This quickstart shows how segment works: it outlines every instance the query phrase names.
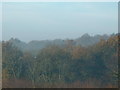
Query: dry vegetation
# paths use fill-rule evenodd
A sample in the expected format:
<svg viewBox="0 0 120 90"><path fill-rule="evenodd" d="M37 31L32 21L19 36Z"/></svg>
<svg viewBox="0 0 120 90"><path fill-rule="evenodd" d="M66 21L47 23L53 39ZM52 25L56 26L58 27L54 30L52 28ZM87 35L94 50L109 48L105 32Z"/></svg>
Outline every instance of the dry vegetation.
<svg viewBox="0 0 120 90"><path fill-rule="evenodd" d="M33 85L32 82L25 80L12 80L14 79L7 81L9 80L3 80L3 86L1 87L6 88L118 88L118 86L117 85L113 85L110 83L106 85L103 85L100 81L96 80L95 79L91 80L90 79L84 82L77 81L73 83L61 83L63 82L57 83L42 83Z"/></svg>
<svg viewBox="0 0 120 90"><path fill-rule="evenodd" d="M3 88L115 88L117 87L118 71L117 73L118 65L118 60L117 56L118 50L117 43L118 45L118 39L117 35L115 36L111 36L107 41L103 40L102 40L98 43L90 47L86 47L76 46L73 43L73 41L69 41L69 43L63 47L55 46L49 46L43 49L38 53L36 57L32 55L32 54L28 52L25 53L20 50L16 47L13 46L11 42L7 41L8 42L3 42L3 63L3 69L2 67L3 73L2 71L3 77Z"/></svg>

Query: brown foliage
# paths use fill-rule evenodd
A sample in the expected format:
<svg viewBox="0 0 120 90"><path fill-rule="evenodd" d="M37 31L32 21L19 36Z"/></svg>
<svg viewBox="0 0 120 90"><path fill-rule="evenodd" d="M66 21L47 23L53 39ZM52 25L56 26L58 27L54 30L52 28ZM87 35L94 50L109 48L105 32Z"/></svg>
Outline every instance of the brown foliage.
<svg viewBox="0 0 120 90"><path fill-rule="evenodd" d="M66 83L62 82L58 83L40 83L35 85L35 87L34 87L30 81L26 80L17 80L19 79L15 80L16 79L9 80L5 80L4 78L3 82L2 87L5 88L117 88L117 85L113 85L109 83L106 85L102 85L101 81L99 81L95 79L88 79L88 80L83 82L77 81L73 83Z"/></svg>

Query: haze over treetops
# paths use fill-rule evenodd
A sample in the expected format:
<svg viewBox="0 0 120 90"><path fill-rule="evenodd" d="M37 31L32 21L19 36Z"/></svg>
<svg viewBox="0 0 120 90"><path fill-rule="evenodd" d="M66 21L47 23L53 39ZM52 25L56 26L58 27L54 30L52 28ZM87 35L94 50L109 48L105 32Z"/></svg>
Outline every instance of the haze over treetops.
<svg viewBox="0 0 120 90"><path fill-rule="evenodd" d="M85 33L92 35L101 34L99 35L108 34L117 33L118 27L118 16L117 18L118 12L118 3L116 2L69 2L45 2L47 3L39 2L33 2L29 3L21 2L22 3L14 2L5 2L7 3L3 3L3 28L3 40L8 40L12 37L19 38L20 40L28 42L32 40L44 40L65 39L70 38L74 39Z"/></svg>

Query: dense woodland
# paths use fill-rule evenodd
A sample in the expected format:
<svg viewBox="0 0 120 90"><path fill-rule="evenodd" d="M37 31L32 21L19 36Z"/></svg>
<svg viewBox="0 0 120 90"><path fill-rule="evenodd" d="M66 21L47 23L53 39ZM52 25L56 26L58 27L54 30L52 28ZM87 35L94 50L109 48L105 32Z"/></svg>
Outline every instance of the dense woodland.
<svg viewBox="0 0 120 90"><path fill-rule="evenodd" d="M3 83L3 87L23 87L30 88L28 87L35 88L45 88L43 87L51 88L55 87L59 88L64 87L69 88L73 87L82 88L91 88L89 87L96 88L101 88L103 87L108 88L117 87L118 79L118 34L110 36L107 40L102 39L98 42L92 45L85 47L81 45L76 45L74 44L74 40L67 40L65 44L61 46L57 45L50 45L45 47L38 51L36 55L31 52L23 51L17 47L10 41L3 41L2 44L2 71L3 69L2 75Z"/></svg>

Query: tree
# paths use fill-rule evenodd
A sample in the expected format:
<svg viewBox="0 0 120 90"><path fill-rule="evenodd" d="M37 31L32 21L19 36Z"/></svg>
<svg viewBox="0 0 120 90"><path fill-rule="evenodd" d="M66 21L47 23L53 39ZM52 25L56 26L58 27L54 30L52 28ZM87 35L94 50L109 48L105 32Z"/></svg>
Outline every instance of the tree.
<svg viewBox="0 0 120 90"><path fill-rule="evenodd" d="M8 72L9 76L9 78L16 78L14 79L20 78L20 76L22 73L22 57L23 55L21 51L17 48L12 45L12 43L8 42L3 42L2 45L2 58L3 62L2 66L4 70L5 68Z"/></svg>

